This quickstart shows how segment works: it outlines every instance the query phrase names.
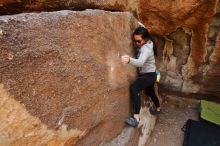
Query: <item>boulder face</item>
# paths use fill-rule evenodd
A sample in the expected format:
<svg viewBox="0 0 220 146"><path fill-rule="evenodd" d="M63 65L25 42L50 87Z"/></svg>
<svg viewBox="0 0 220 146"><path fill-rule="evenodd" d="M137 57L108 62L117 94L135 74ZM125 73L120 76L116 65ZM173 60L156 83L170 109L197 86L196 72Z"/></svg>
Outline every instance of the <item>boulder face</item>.
<svg viewBox="0 0 220 146"><path fill-rule="evenodd" d="M130 83L134 79L136 71L134 67L120 64L120 55L125 54L133 55L133 50L131 40L131 33L138 25L136 20L130 13L118 12L113 13L97 10L90 10L79 12L69 11L65 10L56 12L26 13L16 15L0 17L0 67L1 99L1 105L5 105L0 108L1 116L13 116L10 118L1 118L0 135L0 139L7 143L21 145L26 141L26 145L32 145L34 140L30 141L35 135L39 135L37 144L66 145L97 145L101 142L109 141L120 133L124 126L124 120L129 114L130 105L129 90ZM84 140L79 142L83 136ZM18 132L20 135L13 134ZM16 113L22 113L17 116ZM56 137L60 137L60 141Z"/></svg>

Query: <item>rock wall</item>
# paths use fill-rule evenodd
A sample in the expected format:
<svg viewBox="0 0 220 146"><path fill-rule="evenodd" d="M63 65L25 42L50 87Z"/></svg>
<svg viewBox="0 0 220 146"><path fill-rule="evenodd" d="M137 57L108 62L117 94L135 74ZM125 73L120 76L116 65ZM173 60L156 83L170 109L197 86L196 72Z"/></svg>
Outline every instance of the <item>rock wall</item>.
<svg viewBox="0 0 220 146"><path fill-rule="evenodd" d="M219 95L220 80L219 45L219 20L220 4L218 0L190 0L186 1L172 0L112 0L108 1L94 0L75 1L65 0L61 1L41 0L26 1L8 0L0 0L0 15L6 15L0 17L0 94L1 98L0 119L0 145L46 145L57 146L63 145L67 146L72 145L143 145L150 132L146 127L151 127L156 120L149 116L147 120L152 121L143 123L138 131L124 128L124 118L129 115L129 85L135 75L135 67L125 66L119 63L120 55L125 53L134 55L131 42L131 33L138 24L133 16L137 18L154 34L158 48L157 66L163 75L160 86L161 91L199 98L203 97L220 101ZM88 10L79 12L72 11L40 12L44 11L52 11L65 9L76 10L99 9L110 11L130 11L134 16L126 12L112 12ZM129 137L135 137L134 141L125 142L120 141L127 133ZM15 14L25 12L37 12L42 13L26 13L8 16L7 14Z"/></svg>
<svg viewBox="0 0 220 146"><path fill-rule="evenodd" d="M205 58L206 62L206 66L204 66L203 71L203 77L201 89L200 88L201 93L205 94L209 98L215 98L213 99L219 98L220 92L219 87L220 89L220 76L219 72L220 68L219 58L220 52L220 46L219 42L220 36L219 26L220 22L220 3L219 1L217 7L217 11L216 13L209 23L207 36L206 47L205 45L206 50L206 54Z"/></svg>
<svg viewBox="0 0 220 146"><path fill-rule="evenodd" d="M1 145L32 145L38 137L38 141L35 145L67 146L74 145L97 145L108 141L117 136L125 126L124 121L129 114L130 105L129 88L131 81L135 78L136 68L131 66L126 66L120 63L120 55L125 53L132 55L133 53L131 38L131 34L134 28L138 26L137 21L130 13L126 13L116 12L114 13L96 10L90 10L79 12L69 11L33 13L25 13L16 15L0 17L0 51L0 69L1 97L1 101L0 116L4 116L0 120L0 133Z"/></svg>
<svg viewBox="0 0 220 146"><path fill-rule="evenodd" d="M185 1L173 0L169 0L165 1L161 0L119 0L103 1L97 0L75 1L64 0L63 2L46 0L42 1L25 1L3 0L1 1L0 12L2 14L12 14L20 12L41 11L49 11L63 9L83 10L87 8L108 10L109 11L129 11L145 25L149 29L151 33L157 36L157 42L159 55L158 59L158 67L162 73L162 80L160 88L164 91L168 91L175 92L175 94L184 94L184 96L190 96L214 98L219 97L220 95L218 88L220 86L218 81L219 75L218 70L219 70L217 61L213 61L213 57L218 58L216 50L218 49L218 27L219 23L218 19L219 11L218 0L189 0Z"/></svg>
<svg viewBox="0 0 220 146"><path fill-rule="evenodd" d="M159 55L157 59L158 63L158 67L162 73L162 80L160 88L167 92L168 91L177 94L182 94L185 96L192 96L198 98L210 98L219 100L220 94L219 90L220 85L219 80L220 75L218 62L216 58L218 58L218 50L219 16L219 2L216 0L208 1L210 0L190 0L186 1L172 0L163 1L159 0L154 0L148 1L144 0L140 0L139 17L150 31L157 36L157 40Z"/></svg>

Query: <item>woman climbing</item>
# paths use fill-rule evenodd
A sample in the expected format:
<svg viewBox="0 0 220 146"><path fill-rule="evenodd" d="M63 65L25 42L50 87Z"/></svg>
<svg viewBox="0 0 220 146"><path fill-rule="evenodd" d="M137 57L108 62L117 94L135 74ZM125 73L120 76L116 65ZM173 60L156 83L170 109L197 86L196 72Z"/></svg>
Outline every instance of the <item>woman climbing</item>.
<svg viewBox="0 0 220 146"><path fill-rule="evenodd" d="M153 102L155 106L155 108L151 107L150 109L150 113L154 115L158 115L161 111L160 104L157 95L155 94L154 85L156 81L156 67L155 62L156 50L156 46L154 40L146 28L142 27L137 27L132 36L133 38L134 43L138 50L137 59L131 57L127 55L125 55L121 56L121 62L125 64L130 64L135 66L138 67L138 76L136 80L131 84L131 97L133 105L133 111L134 115L126 119L126 123L134 127L137 126L140 120L139 114L140 112L141 103L139 93L140 90L144 90L146 94L150 97Z"/></svg>

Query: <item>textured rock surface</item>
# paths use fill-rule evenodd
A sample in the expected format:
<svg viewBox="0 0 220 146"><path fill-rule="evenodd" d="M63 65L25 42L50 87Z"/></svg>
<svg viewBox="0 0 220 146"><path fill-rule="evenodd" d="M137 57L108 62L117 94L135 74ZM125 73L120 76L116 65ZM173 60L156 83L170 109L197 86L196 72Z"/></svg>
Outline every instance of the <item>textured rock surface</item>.
<svg viewBox="0 0 220 146"><path fill-rule="evenodd" d="M0 126L1 130L1 138L8 142L15 142L21 139L16 145L22 145L22 139L25 145L33 145L31 140L36 135L45 136L44 142L39 141L39 145L70 145L75 143L75 145L97 145L102 142L108 141L115 137L121 132L124 127L124 120L129 114L129 108L130 104L129 95L129 89L130 81L134 78L136 71L134 67L120 64L120 54L126 53L132 55L131 34L133 30L137 25L137 21L128 13L114 13L89 10L81 12L65 11L22 14L9 16L0 16L0 51L0 81L4 86L4 90L7 90L8 97L1 95L1 104L10 104L10 110L6 105L2 107L0 116L11 116L8 118L1 118ZM33 133L29 135L30 126ZM24 134L27 141L21 138ZM20 127L17 130L13 125ZM62 131L66 136L62 137ZM72 132L75 128L77 132ZM35 128L36 123L39 127Z"/></svg>
<svg viewBox="0 0 220 146"><path fill-rule="evenodd" d="M95 9L99 9L111 11L126 11L128 10L134 12L135 15L137 15L138 7L138 0L106 0L61 0L30 0L21 1L19 0L0 0L0 15L13 14L24 12L41 11L50 11L67 9L74 10Z"/></svg>
<svg viewBox="0 0 220 146"><path fill-rule="evenodd" d="M200 97L215 97L220 95L219 89L220 85L218 80L220 75L219 70L220 70L217 59L218 57L218 46L219 18L219 2L216 0L211 1L207 0L190 0L186 1L172 0L165 1L159 0L152 0L150 1L140 0L139 16L145 25L153 33L159 36L157 41L159 48L158 66L162 73L162 78L161 87L167 89L163 91L173 91L177 93L182 93L186 95Z"/></svg>
<svg viewBox="0 0 220 146"><path fill-rule="evenodd" d="M1 10L1 14L11 14L24 12L31 11L48 11L66 9L70 9L81 10L89 8L109 9L110 10L121 10L125 9L126 3L125 5L126 1L124 0L112 0L108 1L98 0L73 0L75 1L69 0L44 0L35 0L31 1L25 0L27 1L8 0L1 0L1 5L2 3Z"/></svg>
<svg viewBox="0 0 220 146"><path fill-rule="evenodd" d="M30 146L60 146L65 145L65 146L74 144L81 138L86 134L86 131L82 131L75 129L67 130L67 126L66 125L62 125L59 130L56 130L48 129L46 125L42 123L39 119L29 114L24 105L23 105L11 97L7 91L3 86L4 85L0 84L0 138L0 146L17 146L21 145Z"/></svg>
<svg viewBox="0 0 220 146"><path fill-rule="evenodd" d="M177 0L128 0L120 0L102 1L98 0L76 1L70 1L66 0L61 2L48 0L38 1L25 1L3 0L1 7L1 14L10 14L27 11L48 11L60 9L72 9L79 10L89 8L93 8L114 11L129 11L133 13L135 17L140 19L145 26L154 34L158 36L159 39L157 40L159 48L158 66L162 73L162 80L161 88L165 88L168 91L182 93L192 96L190 95L212 96L220 96L218 90L219 82L215 79L219 77L219 69L218 64L214 58L218 58L218 48L218 44L219 20L218 21L219 13L218 0L187 0L183 1Z"/></svg>
<svg viewBox="0 0 220 146"><path fill-rule="evenodd" d="M206 51L205 62L206 62L205 66L203 68L203 72L202 72L204 77L202 86L200 90L201 92L202 93L207 95L208 98L213 97L213 95L220 96L220 73L220 62L219 58L220 54L220 43L219 45L220 39L220 33L219 29L220 19L219 12L220 14L220 3L218 3L217 12L213 18L212 18L210 24L209 22L208 30L206 46L205 45Z"/></svg>
<svg viewBox="0 0 220 146"><path fill-rule="evenodd" d="M0 21L0 83L4 84L4 88L0 89L8 94L3 101L9 101L14 108L7 110L1 108L2 115L7 115L21 108L25 115L13 121L22 123L27 116L37 122L41 128L33 130L40 135L49 136L42 143L48 143L54 140L54 135L59 137L57 142L51 142L62 145L94 145L99 143L104 145L121 144L128 145L119 140L125 132L130 137L134 136L135 140L129 144L142 143L145 136L138 138L140 133L147 133L148 129L143 132L127 129L122 130L124 125L123 121L128 114L129 106L128 87L135 72L134 68L121 65L119 61L119 55L125 53L132 54L130 40L130 33L137 25L129 13L109 13L93 11L79 12L62 11L54 13L27 14L8 16L1 16ZM0 0L0 15L34 11L49 11L65 9L78 10L89 9L101 9L113 11L132 11L135 16L140 19L151 32L155 34L158 47L157 65L162 74L161 87L164 91L191 96L211 98L215 100L220 98L220 86L219 39L220 35L219 30L220 21L219 17L220 7L218 0L189 0L185 1L173 0L116 0L104 1L98 0L72 1L66 0L62 1L40 0L28 1ZM0 139L6 144L11 141L15 141L20 137L16 135L8 136L16 131L11 130L1 133ZM3 127L10 127L10 122L3 121ZM61 139L59 131L65 132L66 137ZM25 135L25 128L18 134ZM28 129L35 126L31 124L26 127ZM100 139L104 139L109 142L101 142ZM25 106L19 105L18 101ZM113 139L117 134L121 134Z"/></svg>
<svg viewBox="0 0 220 146"><path fill-rule="evenodd" d="M215 12L215 7L217 0L210 1L208 0L188 0L184 1L176 0L169 0L165 1L161 0L149 0L151 1L144 0L140 0L140 17L142 21L143 19L144 24L146 24L151 31L164 36L165 35L169 34L174 31L179 27L195 28L196 27L201 26L197 24L202 24L207 23L208 19L208 18L212 17L214 12Z"/></svg>

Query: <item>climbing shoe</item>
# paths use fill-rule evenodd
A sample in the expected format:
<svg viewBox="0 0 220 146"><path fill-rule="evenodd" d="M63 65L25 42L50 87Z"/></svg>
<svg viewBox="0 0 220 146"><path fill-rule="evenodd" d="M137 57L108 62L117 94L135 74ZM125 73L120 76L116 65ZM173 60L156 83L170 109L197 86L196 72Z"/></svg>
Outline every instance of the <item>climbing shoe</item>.
<svg viewBox="0 0 220 146"><path fill-rule="evenodd" d="M157 115L162 113L161 108L160 111L157 111L155 107L150 107L149 110L152 116L153 115Z"/></svg>
<svg viewBox="0 0 220 146"><path fill-rule="evenodd" d="M130 117L126 119L125 123L133 127L134 127L138 126L138 122L139 123L136 118L132 117Z"/></svg>

